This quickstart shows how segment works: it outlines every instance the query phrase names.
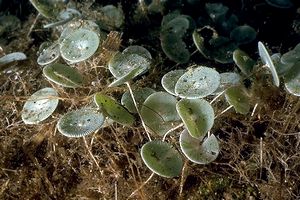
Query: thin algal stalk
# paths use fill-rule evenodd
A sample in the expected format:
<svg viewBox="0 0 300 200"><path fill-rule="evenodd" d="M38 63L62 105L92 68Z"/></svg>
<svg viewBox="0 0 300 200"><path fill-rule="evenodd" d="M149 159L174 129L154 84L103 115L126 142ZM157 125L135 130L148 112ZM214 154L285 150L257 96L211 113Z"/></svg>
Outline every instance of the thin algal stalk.
<svg viewBox="0 0 300 200"><path fill-rule="evenodd" d="M142 117L137 105L133 92L129 83L127 81L126 84L128 88L133 101L134 105L141 120L142 125L146 132L147 136L149 140L149 141L153 141L152 140L145 124Z"/></svg>

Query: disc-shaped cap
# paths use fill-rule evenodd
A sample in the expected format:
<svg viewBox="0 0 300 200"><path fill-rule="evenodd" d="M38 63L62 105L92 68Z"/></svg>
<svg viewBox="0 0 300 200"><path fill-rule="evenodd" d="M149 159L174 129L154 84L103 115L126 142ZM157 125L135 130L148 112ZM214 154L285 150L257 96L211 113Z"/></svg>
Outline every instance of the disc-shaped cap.
<svg viewBox="0 0 300 200"><path fill-rule="evenodd" d="M21 117L25 124L36 124L48 118L55 110L57 106L59 101L57 97L58 95L56 91L52 88L44 88L40 90L39 90L30 96L30 97L24 104Z"/></svg>
<svg viewBox="0 0 300 200"><path fill-rule="evenodd" d="M214 123L214 111L212 107L206 100L202 99L182 99L177 103L176 107L177 111L190 135L195 138L202 139L205 135L212 127Z"/></svg>
<svg viewBox="0 0 300 200"><path fill-rule="evenodd" d="M13 52L15 53L11 53L4 56L0 58L0 69L4 66L5 66L12 62L17 61L23 60L27 59L26 55L24 53L20 52Z"/></svg>
<svg viewBox="0 0 300 200"><path fill-rule="evenodd" d="M256 32L251 26L245 25L241 25L243 26L239 26L233 29L230 34L230 38L236 42L238 44L246 44L252 42L256 37Z"/></svg>
<svg viewBox="0 0 300 200"><path fill-rule="evenodd" d="M102 29L109 30L113 30L121 28L121 27L124 23L125 16L121 8L122 7L116 7L113 5L107 5L99 9L102 15L98 20L100 21L100 26Z"/></svg>
<svg viewBox="0 0 300 200"><path fill-rule="evenodd" d="M198 67L190 70L183 74L178 80L175 86L175 92L179 97L184 98L192 99L201 98L205 97L211 94L219 87L220 81L220 77L219 73L215 70L211 68L202 66Z"/></svg>
<svg viewBox="0 0 300 200"><path fill-rule="evenodd" d="M250 75L255 64L255 61L249 57L250 56L243 51L239 49L236 49L233 53L233 59L235 63L241 71L243 73L246 75Z"/></svg>
<svg viewBox="0 0 300 200"><path fill-rule="evenodd" d="M204 139L203 143L201 143L201 140L191 137L187 130L185 130L181 133L179 141L181 149L185 156L190 160L195 163L200 164L207 164L215 160L218 156L220 150L219 148L219 144L217 139L213 134L209 136L210 137Z"/></svg>
<svg viewBox="0 0 300 200"><path fill-rule="evenodd" d="M183 37L186 32L190 26L190 22L188 18L186 16L180 15L169 21L170 20L162 20L166 22L162 23L161 34L161 46L164 52L167 56L167 57L176 62L181 63L187 63L190 58L190 54L183 39Z"/></svg>
<svg viewBox="0 0 300 200"><path fill-rule="evenodd" d="M95 131L100 128L103 124L105 119L103 115L99 112L94 109L88 108L82 108L82 109L71 111L62 116L59 120L57 124L57 127L60 133L68 137L80 137L85 136Z"/></svg>
<svg viewBox="0 0 300 200"><path fill-rule="evenodd" d="M144 119L145 124L150 131L162 136L169 130L177 125L180 118L177 113L176 108L176 104L177 102L175 97L165 92L157 92L152 94L145 100L145 101L141 109L141 114L143 121Z"/></svg>
<svg viewBox="0 0 300 200"><path fill-rule="evenodd" d="M103 114L117 122L124 125L132 125L134 121L134 117L121 105L115 101L115 100L108 96L100 93L96 93L94 96L94 100L97 105L103 113Z"/></svg>
<svg viewBox="0 0 300 200"><path fill-rule="evenodd" d="M286 89L292 94L296 96L300 96L300 61L299 61L294 64L294 65L285 76L284 78L285 84Z"/></svg>
<svg viewBox="0 0 300 200"><path fill-rule="evenodd" d="M236 112L242 114L246 114L249 112L250 108L249 98L243 87L239 86L233 86L225 90L225 96L228 103L233 106Z"/></svg>
<svg viewBox="0 0 300 200"><path fill-rule="evenodd" d="M258 42L258 46L259 54L264 64L266 64L270 70L273 78L274 85L278 87L279 87L280 83L278 75L272 60L267 50L262 42Z"/></svg>
<svg viewBox="0 0 300 200"><path fill-rule="evenodd" d="M98 35L94 32L86 29L81 28L73 32L60 43L60 48L61 56L66 60L72 63L74 63L86 60L94 54L98 48L100 40L99 39Z"/></svg>
<svg viewBox="0 0 300 200"><path fill-rule="evenodd" d="M165 90L169 93L176 96L175 90L175 86L178 80L185 72L185 70L174 70L167 73L162 77L161 82L162 85Z"/></svg>
<svg viewBox="0 0 300 200"><path fill-rule="evenodd" d="M47 66L43 68L43 73L46 77L46 78L55 83L61 85L65 87L74 88L81 86L84 82L84 80L82 76L76 69L64 64L55 63L53 64L47 65Z"/></svg>
<svg viewBox="0 0 300 200"><path fill-rule="evenodd" d="M30 1L32 4L40 14L47 18L56 18L60 11L65 7L65 3L64 1L50 0L30 0Z"/></svg>
<svg viewBox="0 0 300 200"><path fill-rule="evenodd" d="M122 53L125 54L137 54L144 57L149 59L150 61L152 58L151 53L145 48L141 46L135 45L131 45L133 46L129 46L125 49L124 49Z"/></svg>
<svg viewBox="0 0 300 200"><path fill-rule="evenodd" d="M60 51L59 44L55 43L51 45L42 50L38 57L37 62L40 65L47 65L52 63L59 58L60 54Z"/></svg>
<svg viewBox="0 0 300 200"><path fill-rule="evenodd" d="M141 74L143 72L150 68L150 61L149 59L144 57L137 54L132 54L116 53L113 58L109 61L108 65L109 69L113 76L117 78L117 79L125 76L126 75L127 75L134 70L137 70L138 67ZM138 75L137 73L136 77Z"/></svg>
<svg viewBox="0 0 300 200"><path fill-rule="evenodd" d="M179 176L181 172L183 166L183 162L180 155L178 151L169 144L165 142L159 141L151 141L145 144L144 144L141 150L141 155L142 159L148 168L155 173L161 176L170 178L173 177Z"/></svg>

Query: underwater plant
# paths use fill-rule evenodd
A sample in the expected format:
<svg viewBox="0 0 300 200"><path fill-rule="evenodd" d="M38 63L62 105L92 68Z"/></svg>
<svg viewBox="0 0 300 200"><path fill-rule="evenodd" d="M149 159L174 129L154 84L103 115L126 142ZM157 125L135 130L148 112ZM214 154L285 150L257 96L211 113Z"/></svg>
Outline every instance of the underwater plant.
<svg viewBox="0 0 300 200"><path fill-rule="evenodd" d="M169 144L165 142L159 141L151 141L147 143L141 148L141 156L144 162L149 169L155 173L161 176L170 178L171 177L175 177L180 175L183 166L183 162L178 151L177 151Z"/></svg>
<svg viewBox="0 0 300 200"><path fill-rule="evenodd" d="M57 128L60 133L68 137L82 137L92 133L100 128L103 124L105 119L101 112L99 112L95 109L87 108L81 108L83 109L75 110L71 111L67 113L60 118L57 123Z"/></svg>
<svg viewBox="0 0 300 200"><path fill-rule="evenodd" d="M87 59L93 55L96 51L98 48L100 41L99 36L94 32L87 29L81 28L73 32L68 36L61 41L60 46L60 51L61 55L65 60L71 62L69 63L74 63L82 61Z"/></svg>
<svg viewBox="0 0 300 200"><path fill-rule="evenodd" d="M47 18L54 18L58 15L60 11L64 9L65 5L65 2L62 0L30 0L31 4L37 9L40 14Z"/></svg>
<svg viewBox="0 0 300 200"><path fill-rule="evenodd" d="M40 50L39 55L37 59L37 63L42 66L50 64L54 62L59 58L60 54L60 49L59 44L54 42L53 44L49 42L45 42L40 46Z"/></svg>
<svg viewBox="0 0 300 200"><path fill-rule="evenodd" d="M295 48L287 52L282 55L278 53L276 53L271 56L265 46L262 42L258 42L258 51L262 62L271 73L272 77L273 83L276 87L280 87L280 79L282 79L288 92L296 96L299 96L300 81L299 78L299 64L300 58L298 53L300 45L298 43ZM240 50L236 50L233 56L235 63L244 74L251 77L257 68L257 65L254 60L250 58L247 54Z"/></svg>
<svg viewBox="0 0 300 200"><path fill-rule="evenodd" d="M184 39L185 34L188 34L189 30L194 28L194 24L193 19L188 16L184 15L180 15L179 13L171 13L163 17L161 28L161 32L160 36L161 44L162 49L167 56L172 60L179 63L186 63L189 61L190 57L190 53L183 39Z"/></svg>
<svg viewBox="0 0 300 200"><path fill-rule="evenodd" d="M51 88L44 88L37 91L28 98L23 107L22 113L21 117L25 124L37 124L51 116L51 115L55 110L57 106L59 101L57 97L58 97L58 94L55 89Z"/></svg>
<svg viewBox="0 0 300 200"><path fill-rule="evenodd" d="M200 27L194 31L192 35L193 41L195 45L201 54L207 59L213 60L217 62L225 64L233 62L233 52L241 45L247 44L253 42L256 38L256 33L255 29L250 26L245 24L239 26L237 16L229 12L229 8L221 3L206 3L205 6L206 11L210 19L206 22Z"/></svg>
<svg viewBox="0 0 300 200"><path fill-rule="evenodd" d="M65 87L74 88L79 87L84 84L84 80L81 74L74 68L70 67L70 66L58 63L54 63L56 64L50 64L43 68L43 73L48 80L52 81L57 84Z"/></svg>
<svg viewBox="0 0 300 200"><path fill-rule="evenodd" d="M278 88L279 86L279 78L276 70L272 60L271 57L263 44L264 43L258 42L258 46L259 54L263 62L270 70L271 71L274 83Z"/></svg>
<svg viewBox="0 0 300 200"><path fill-rule="evenodd" d="M20 52L14 52L9 54L8 54L1 57L0 60L0 69L5 68L12 63L16 61L21 61L27 59L27 57L24 53Z"/></svg>
<svg viewBox="0 0 300 200"><path fill-rule="evenodd" d="M206 3L205 8L207 19L197 23L191 16L182 14L178 11L170 12L163 16L156 39L160 42L160 46L165 56L160 63L168 59L177 63L174 67L163 69L167 72L161 78L161 87L154 84L148 87L140 86L138 82L146 77L157 68L156 52L141 45L132 45L134 41L127 42L131 45L122 45L123 51L116 48L110 51L105 45L108 31L123 29L125 16L121 6L107 5L99 9L101 17L100 21L86 19L75 9L69 8L62 2L52 4L44 10L50 1L32 1L33 4L42 15L52 21L43 28L54 28L58 33L58 37L52 42L43 43L40 47L37 63L42 67L43 74L54 88L47 87L36 92L24 104L21 118L25 124L37 124L48 119L55 111L60 98L60 89L66 92L71 91L84 91L88 93L84 98L90 100L88 105L79 104L78 108L72 108L59 116L56 125L58 132L67 137L84 137L103 129L108 124L116 123L120 126L131 127L141 124L149 140L141 145L140 156L147 167L154 173L164 177L178 177L182 172L184 159L196 164L205 165L215 161L220 154L219 138L214 128L215 119L232 107L238 115L247 117L251 109L259 104L250 99L255 95L251 87L260 81L267 82L272 76L272 84L279 88L283 81L287 92L300 97L300 74L299 70L300 60L300 45L298 44L294 49L283 54L270 54L263 42L258 42L258 48L259 60L254 60L245 52L239 48L246 44L255 42L257 34L256 30L247 24L241 24L237 16L229 12L229 8L220 3ZM199 64L193 65L187 64L193 54L189 52L195 46L202 55L206 64ZM9 54L0 59L0 67L13 61L26 59L26 55L16 52L13 56ZM164 10L163 3L158 5L156 1L140 1L147 7L148 11L155 9ZM235 71L227 71L216 65L209 66L210 61L223 64L234 63ZM230 106L220 113L216 112L214 103L220 97L222 104ZM87 77L82 68L89 66L91 62L96 70ZM98 62L105 51L109 53L102 67ZM101 81L103 71L110 73L109 78ZM167 139L171 134L176 136L177 143L171 144L174 140ZM102 83L102 90L93 86ZM250 82L249 86L245 85L245 80ZM104 70L99 74L98 67ZM198 3L189 0L190 4ZM119 95L114 95L114 89ZM259 80L257 76L264 77ZM91 68L85 71L91 72ZM188 44L189 40L193 45Z"/></svg>
<svg viewBox="0 0 300 200"><path fill-rule="evenodd" d="M292 1L288 0L265 0L269 5L279 8L288 9L286 8L291 8L293 5Z"/></svg>

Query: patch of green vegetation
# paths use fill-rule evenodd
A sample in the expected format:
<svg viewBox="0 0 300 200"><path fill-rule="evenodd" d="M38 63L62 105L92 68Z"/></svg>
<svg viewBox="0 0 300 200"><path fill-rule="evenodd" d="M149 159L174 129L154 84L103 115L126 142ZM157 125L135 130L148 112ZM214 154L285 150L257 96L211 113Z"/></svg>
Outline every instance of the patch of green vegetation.
<svg viewBox="0 0 300 200"><path fill-rule="evenodd" d="M197 190L193 196L189 196L190 200L202 199L213 200L219 199L223 199L242 200L252 198L257 198L256 189L249 185L240 184L236 185L235 181L232 180L224 176L221 177L217 175L214 175L209 178L208 182L201 183L198 187Z"/></svg>

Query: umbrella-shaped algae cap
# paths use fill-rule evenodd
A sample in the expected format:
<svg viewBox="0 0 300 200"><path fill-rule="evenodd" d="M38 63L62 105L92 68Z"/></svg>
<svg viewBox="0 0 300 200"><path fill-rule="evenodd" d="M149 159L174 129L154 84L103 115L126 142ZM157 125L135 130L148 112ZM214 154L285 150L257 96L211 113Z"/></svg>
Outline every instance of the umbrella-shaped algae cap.
<svg viewBox="0 0 300 200"><path fill-rule="evenodd" d="M21 117L25 124L36 124L48 118L55 110L57 106L59 101L57 97L58 97L58 93L52 88L44 88L40 90L39 90L33 94L31 96L25 103L23 108Z"/></svg>
<svg viewBox="0 0 300 200"><path fill-rule="evenodd" d="M95 131L100 128L103 124L105 119L102 113L98 112L96 109L88 108L82 108L82 109L71 111L62 116L59 120L57 124L57 127L60 133L68 137L80 137L85 136Z"/></svg>
<svg viewBox="0 0 300 200"><path fill-rule="evenodd" d="M185 156L190 160L195 163L200 164L207 164L213 161L217 158L218 155L220 150L219 148L219 144L217 139L213 134L205 138L203 142L200 140L190 136L190 135L187 130L185 130L181 133L179 141L181 149Z"/></svg>
<svg viewBox="0 0 300 200"><path fill-rule="evenodd" d="M246 114L249 112L250 108L249 96L247 94L244 88L240 86L233 86L225 90L225 96L228 103L233 106L236 112L242 114Z"/></svg>
<svg viewBox="0 0 300 200"><path fill-rule="evenodd" d="M162 77L161 82L162 85L165 90L169 93L176 96L175 90L175 86L178 80L185 72L185 70L174 70L167 73Z"/></svg>
<svg viewBox="0 0 300 200"><path fill-rule="evenodd" d="M17 61L19 61L27 59L27 57L24 53L20 52L15 52L8 54L0 58L0 69L5 68L5 66L6 66L11 63Z"/></svg>
<svg viewBox="0 0 300 200"><path fill-rule="evenodd" d="M148 168L155 173L161 176L170 178L173 177L179 176L181 172L183 166L183 162L180 155L178 151L169 144L165 142L159 141L151 141L145 144L144 144L141 150L141 155L142 159Z"/></svg>
<svg viewBox="0 0 300 200"><path fill-rule="evenodd" d="M108 62L108 67L113 76L117 78L117 79L122 78L127 75L131 73L135 70L140 69L138 71L134 73L134 77L140 74L150 68L150 60L147 58L143 56L136 54L122 53L118 53L114 55L114 57Z"/></svg>
<svg viewBox="0 0 300 200"><path fill-rule="evenodd" d="M219 73L215 70L211 68L203 66L198 67L190 70L184 73L178 80L175 86L175 92L179 97L184 98L193 99L202 98L207 96L211 94L219 87L220 81L220 77Z"/></svg>
<svg viewBox="0 0 300 200"><path fill-rule="evenodd" d="M61 56L66 60L72 63L76 63L82 61L83 61L89 58L95 53L98 48L100 41L99 37L96 32L87 29L81 28L79 29L78 29L73 32L63 40L60 44L60 48Z"/></svg>
<svg viewBox="0 0 300 200"><path fill-rule="evenodd" d="M243 51L239 49L236 49L233 53L233 59L235 63L241 71L243 73L246 75L250 75L250 74L252 71L255 64L255 61L249 57L249 55Z"/></svg>
<svg viewBox="0 0 300 200"><path fill-rule="evenodd" d="M205 135L212 127L214 123L214 111L212 107L206 100L202 99L183 99L178 102L176 106L178 113L182 120L186 128L192 137L200 139L202 139Z"/></svg>
<svg viewBox="0 0 300 200"><path fill-rule="evenodd" d="M259 54L264 64L267 65L271 72L273 79L274 85L278 87L279 87L280 83L280 81L275 67L270 55L269 54L266 48L262 42L258 42L258 46Z"/></svg>
<svg viewBox="0 0 300 200"><path fill-rule="evenodd" d="M134 118L123 106L118 103L113 99L109 96L100 93L96 93L94 96L94 100L97 105L103 113L103 114L117 122L124 125L132 125L134 122Z"/></svg>
<svg viewBox="0 0 300 200"><path fill-rule="evenodd" d="M300 61L299 61L294 64L294 65L285 76L285 86L289 93L290 93L296 96L300 96Z"/></svg>
<svg viewBox="0 0 300 200"><path fill-rule="evenodd" d="M161 136L162 136L168 131L173 128L177 125L180 118L177 113L176 109L176 105L177 101L175 97L165 92L158 92L151 94L145 101L141 109L141 114L143 121L144 119L145 124L150 131L156 133Z"/></svg>
<svg viewBox="0 0 300 200"><path fill-rule="evenodd" d="M82 76L76 69L64 64L55 63L53 64L47 65L47 66L43 68L43 73L46 77L46 78L55 83L62 86L70 88L74 88L79 87L84 84L84 80Z"/></svg>
<svg viewBox="0 0 300 200"><path fill-rule="evenodd" d="M37 62L40 65L47 65L52 63L59 58L60 54L59 45L58 43L55 43L41 50L41 52L38 57Z"/></svg>

